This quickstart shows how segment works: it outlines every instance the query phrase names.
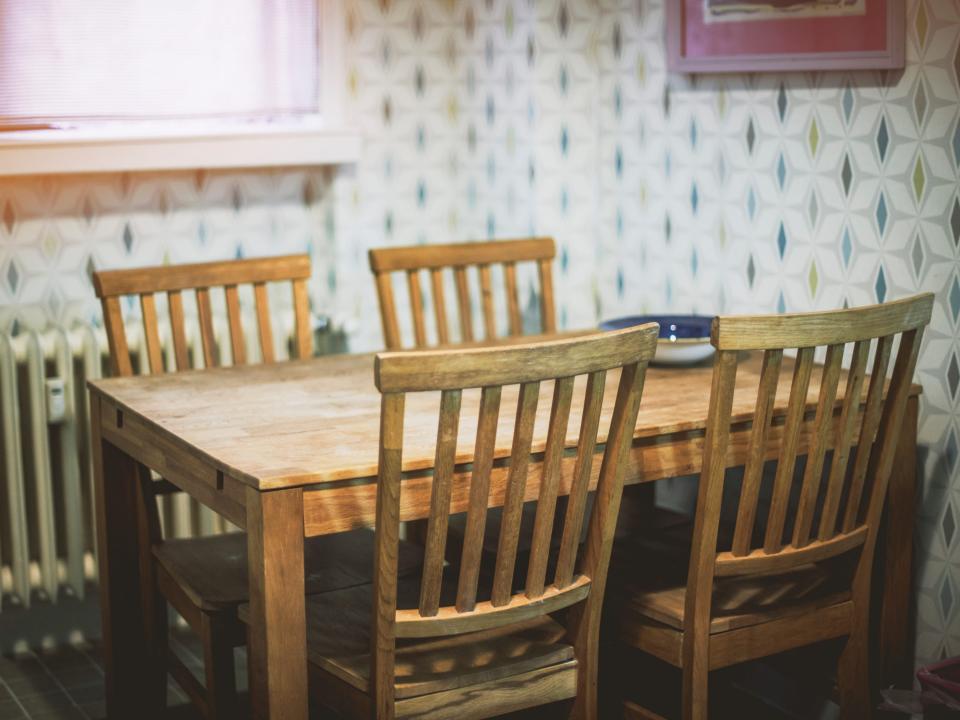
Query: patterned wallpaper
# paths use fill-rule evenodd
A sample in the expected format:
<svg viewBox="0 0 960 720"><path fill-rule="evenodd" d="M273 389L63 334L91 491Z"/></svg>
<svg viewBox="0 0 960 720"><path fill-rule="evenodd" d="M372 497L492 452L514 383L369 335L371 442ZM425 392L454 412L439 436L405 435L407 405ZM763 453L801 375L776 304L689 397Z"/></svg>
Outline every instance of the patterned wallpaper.
<svg viewBox="0 0 960 720"><path fill-rule="evenodd" d="M663 41L663 0L347 0L347 81L348 111L365 136L364 154L356 166L322 170L172 173L0 180L0 331L99 318L88 279L90 269L310 250L315 266L313 306L347 328L355 350L380 344L377 308L364 254L370 246L552 233L561 248L556 270L561 321L567 327L588 326L601 317L639 311L773 312L867 304L930 289L938 297L919 365L924 476L919 509L918 662L960 653L960 484L956 463L960 444L960 191L960 0L907 0L907 68L901 72L774 74L684 77L666 74Z"/></svg>

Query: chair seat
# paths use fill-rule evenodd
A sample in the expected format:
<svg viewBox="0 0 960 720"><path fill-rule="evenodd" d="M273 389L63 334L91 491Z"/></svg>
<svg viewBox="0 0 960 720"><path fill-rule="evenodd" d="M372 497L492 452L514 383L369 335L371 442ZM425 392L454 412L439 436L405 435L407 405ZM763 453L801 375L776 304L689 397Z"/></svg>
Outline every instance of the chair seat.
<svg viewBox="0 0 960 720"><path fill-rule="evenodd" d="M518 624L456 636L398 641L396 659L396 697L400 699L486 683L539 669L570 662L574 657L572 645L565 643L565 628L547 615ZM327 672L365 693L369 690L370 655L370 628L372 613L372 586L368 585L311 596L307 603L308 639L308 658L313 667ZM398 594L402 606L410 606L403 600L416 600L419 580L412 578L399 583ZM243 618L245 606L239 612Z"/></svg>
<svg viewBox="0 0 960 720"><path fill-rule="evenodd" d="M227 610L247 602L249 593L246 533L235 532L196 538L172 539L156 545L152 552L158 563L176 582L194 605L206 611ZM305 539L305 590L308 595L352 587L371 582L374 550L374 532L368 528L338 534ZM401 576L417 571L421 566L422 550L409 543L401 542L398 565Z"/></svg>
<svg viewBox="0 0 960 720"><path fill-rule="evenodd" d="M807 564L777 575L715 578L712 605L711 633L717 633L758 624L794 614L803 614L846 601L850 598L849 590L840 590L837 574L813 564ZM682 631L686 596L686 566L676 564L653 564L646 566L650 579L646 582L636 580L626 585L623 591L625 619L642 616Z"/></svg>

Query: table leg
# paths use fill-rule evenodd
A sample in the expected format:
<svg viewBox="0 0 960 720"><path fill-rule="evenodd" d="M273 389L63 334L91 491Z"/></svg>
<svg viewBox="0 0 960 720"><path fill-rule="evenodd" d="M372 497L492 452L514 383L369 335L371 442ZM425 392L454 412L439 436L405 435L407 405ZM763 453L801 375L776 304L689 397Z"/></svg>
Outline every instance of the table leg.
<svg viewBox="0 0 960 720"><path fill-rule="evenodd" d="M136 493L138 467L134 460L101 437L99 397L93 396L91 400L91 440L92 444L102 626L107 716L114 719L146 717L159 708L144 708L145 699L155 696L151 691L151 659L147 649L147 627L140 599L140 579Z"/></svg>
<svg viewBox="0 0 960 720"><path fill-rule="evenodd" d="M918 399L915 395L909 398L903 421L903 427L892 471L885 508L885 527L878 559L878 568L882 585L875 589L875 597L879 597L878 647L880 660L879 677L880 687L896 686L903 688L911 688L914 668L914 619L911 613L913 578L914 523L916 510Z"/></svg>
<svg viewBox="0 0 960 720"><path fill-rule="evenodd" d="M246 500L250 589L249 638L250 688L253 717L307 720L307 668L303 546L304 536L302 489L293 489L262 492L248 487Z"/></svg>

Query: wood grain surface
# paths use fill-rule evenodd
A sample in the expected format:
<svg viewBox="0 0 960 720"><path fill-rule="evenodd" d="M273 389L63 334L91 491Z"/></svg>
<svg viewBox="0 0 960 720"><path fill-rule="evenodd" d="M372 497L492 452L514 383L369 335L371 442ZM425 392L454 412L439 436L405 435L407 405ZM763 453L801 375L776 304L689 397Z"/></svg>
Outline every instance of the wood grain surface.
<svg viewBox="0 0 960 720"><path fill-rule="evenodd" d="M140 419L144 429L212 463L219 471L261 490L376 476L377 465L380 395L374 384L374 355L342 355L271 365L184 372L173 375L102 379L91 382L91 387L114 406ZM704 430L712 375L710 365L684 368L650 367L634 438L648 438ZM440 393L422 393L407 398L403 471L431 468L435 458L435 439ZM757 353L740 362L733 402L733 422L748 421L754 416L762 359ZM463 392L456 462L466 461L473 456L479 412L480 389ZM532 450L542 452L546 443L553 383L542 383ZM785 356L774 404L774 417L785 415L794 361ZM513 431L513 419L504 416L498 426L494 458L509 457ZM607 380L598 441L604 442L617 385L616 371ZM579 428L586 379L579 378L574 389L570 428ZM807 413L815 411L819 394L819 373L813 373L808 390ZM516 407L518 387L505 387L501 404L503 408ZM565 446L574 448L579 437L571 430ZM835 406L841 408L845 382L841 382Z"/></svg>

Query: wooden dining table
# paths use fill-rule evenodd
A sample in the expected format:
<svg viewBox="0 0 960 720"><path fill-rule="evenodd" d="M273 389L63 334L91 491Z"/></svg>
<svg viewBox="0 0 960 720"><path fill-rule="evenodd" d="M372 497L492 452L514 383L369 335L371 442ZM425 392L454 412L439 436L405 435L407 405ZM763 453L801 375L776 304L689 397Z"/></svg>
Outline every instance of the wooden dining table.
<svg viewBox="0 0 960 720"><path fill-rule="evenodd" d="M143 700L151 696L144 612L140 605L135 484L139 465L147 466L248 533L250 694L254 717L307 718L307 686L303 538L374 525L381 397L374 384L373 354L332 356L282 363L90 381L93 448L108 718L148 717ZM912 671L911 596L919 386L911 393L888 496L886 519L875 572L874 654L879 660L876 684L909 684ZM711 382L710 364L693 367L651 367L648 373L625 481L630 485L699 472ZM440 396L424 393L407 399L401 498L401 520L427 517ZM728 466L744 463L760 368L760 354L744 357L738 373ZM458 454L459 467L452 491L452 507L466 506L480 390L463 393ZM793 361L784 359L767 457L775 460L781 443L776 420L785 414ZM533 446L536 454L545 444L551 388L544 384ZM495 452L501 468L509 456L512 420L503 418ZM819 385L816 371L809 387L808 421L801 438L801 453L812 425ZM530 468L525 499L536 499L542 469L535 454ZM598 441L604 440L617 383L609 379ZM581 407L573 403L568 444L575 447ZM572 468L562 467L561 492L568 491ZM495 472L490 495L503 494L503 482ZM510 409L512 401L507 387L501 405ZM843 398L843 382L836 401L837 414Z"/></svg>

